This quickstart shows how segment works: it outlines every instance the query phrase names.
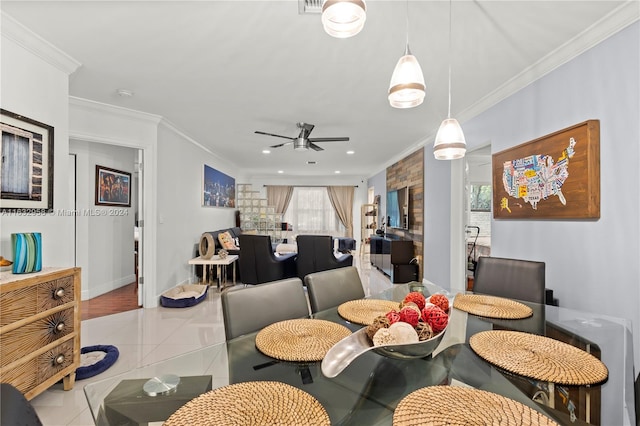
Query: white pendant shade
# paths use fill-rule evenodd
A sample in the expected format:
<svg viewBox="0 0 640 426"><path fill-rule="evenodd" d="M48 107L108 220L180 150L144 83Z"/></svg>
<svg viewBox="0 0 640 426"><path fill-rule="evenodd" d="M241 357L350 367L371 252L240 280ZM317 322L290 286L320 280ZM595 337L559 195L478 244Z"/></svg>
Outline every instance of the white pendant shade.
<svg viewBox="0 0 640 426"><path fill-rule="evenodd" d="M462 158L466 152L466 141L461 127L456 119L452 118L447 118L441 123L436 136L434 144L434 155L437 160L450 160Z"/></svg>
<svg viewBox="0 0 640 426"><path fill-rule="evenodd" d="M325 0L322 7L322 21L325 31L330 35L337 38L346 38L351 37L359 33L364 26L366 18L366 5L364 0Z"/></svg>
<svg viewBox="0 0 640 426"><path fill-rule="evenodd" d="M425 96L425 84L423 74L420 66L415 56L409 53L408 45L404 56L401 57L397 63L391 78L388 98L391 106L397 108L410 108L422 104Z"/></svg>

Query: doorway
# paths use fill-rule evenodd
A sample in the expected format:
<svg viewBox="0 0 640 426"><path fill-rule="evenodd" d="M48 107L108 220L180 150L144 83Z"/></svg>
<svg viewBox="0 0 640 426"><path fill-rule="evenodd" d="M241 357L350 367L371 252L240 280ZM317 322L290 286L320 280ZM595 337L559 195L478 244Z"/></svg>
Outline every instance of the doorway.
<svg viewBox="0 0 640 426"><path fill-rule="evenodd" d="M465 226L467 290L472 290L475 267L479 256L489 256L491 252L492 188L492 176L491 145L487 145L467 153L465 157Z"/></svg>
<svg viewBox="0 0 640 426"><path fill-rule="evenodd" d="M103 143L70 140L70 189L74 207L75 255L75 265L82 268L82 293L81 316L83 320L139 308L142 306L143 294L138 288L141 277L137 272L143 257L136 252L136 240L141 248L142 237L136 238L141 195L140 189L142 178L138 165L142 150ZM110 168L124 176L129 175L128 189L129 200L118 205L99 203L96 194L97 166Z"/></svg>

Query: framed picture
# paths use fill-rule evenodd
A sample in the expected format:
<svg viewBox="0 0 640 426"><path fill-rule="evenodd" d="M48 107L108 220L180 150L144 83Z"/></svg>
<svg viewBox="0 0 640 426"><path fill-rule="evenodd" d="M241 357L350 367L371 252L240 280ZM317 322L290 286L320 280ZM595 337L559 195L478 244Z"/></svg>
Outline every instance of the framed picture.
<svg viewBox="0 0 640 426"><path fill-rule="evenodd" d="M50 126L0 108L0 126L2 137L0 145L1 162L0 167L0 211L23 211L27 212L46 211L53 211L53 178L54 128Z"/></svg>
<svg viewBox="0 0 640 426"><path fill-rule="evenodd" d="M131 207L131 173L121 171L98 165L96 165L96 173L95 184L96 188L95 197L95 205L121 206Z"/></svg>
<svg viewBox="0 0 640 426"><path fill-rule="evenodd" d="M203 174L202 206L213 207L227 207L236 208L235 191L235 179L205 164Z"/></svg>
<svg viewBox="0 0 640 426"><path fill-rule="evenodd" d="M584 122L492 155L493 195L493 216L497 219L591 219L600 217L600 127L599 120L589 120Z"/></svg>

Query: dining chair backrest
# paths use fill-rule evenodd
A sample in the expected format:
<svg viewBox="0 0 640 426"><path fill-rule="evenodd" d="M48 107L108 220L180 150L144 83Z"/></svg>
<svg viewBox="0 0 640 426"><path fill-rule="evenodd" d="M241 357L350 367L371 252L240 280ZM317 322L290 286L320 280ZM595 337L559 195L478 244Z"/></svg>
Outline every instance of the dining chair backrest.
<svg viewBox="0 0 640 426"><path fill-rule="evenodd" d="M20 391L10 383L1 383L0 388L0 424L3 425L42 426L42 423L32 405Z"/></svg>
<svg viewBox="0 0 640 426"><path fill-rule="evenodd" d="M230 291L223 292L221 298L226 340L229 340L241 335L257 331L270 324L289 319L309 317L309 310L301 279L294 277Z"/></svg>
<svg viewBox="0 0 640 426"><path fill-rule="evenodd" d="M543 304L545 303L545 262L484 256L480 256L476 268L473 286L473 292Z"/></svg>
<svg viewBox="0 0 640 426"><path fill-rule="evenodd" d="M355 266L346 267L313 273L306 275L304 279L308 294L312 313L313 313L337 306L344 302L364 298L365 294L359 274Z"/></svg>

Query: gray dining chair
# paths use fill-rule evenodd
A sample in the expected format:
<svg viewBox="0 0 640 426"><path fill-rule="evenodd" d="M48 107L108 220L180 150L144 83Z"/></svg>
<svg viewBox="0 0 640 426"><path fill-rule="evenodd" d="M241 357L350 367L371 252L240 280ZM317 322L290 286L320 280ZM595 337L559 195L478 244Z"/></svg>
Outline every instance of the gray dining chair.
<svg viewBox="0 0 640 426"><path fill-rule="evenodd" d="M302 282L299 278L295 277L229 291L223 292L221 298L226 340L229 340L241 335L257 331L270 324L289 319L309 317L309 309Z"/></svg>
<svg viewBox="0 0 640 426"><path fill-rule="evenodd" d="M312 313L313 313L337 306L344 302L364 298L365 294L357 268L351 266L308 274L304 279L307 290Z"/></svg>
<svg viewBox="0 0 640 426"><path fill-rule="evenodd" d="M473 287L473 293L480 293L541 304L545 304L545 263L543 262L495 257L481 256L478 260L475 272Z"/></svg>

